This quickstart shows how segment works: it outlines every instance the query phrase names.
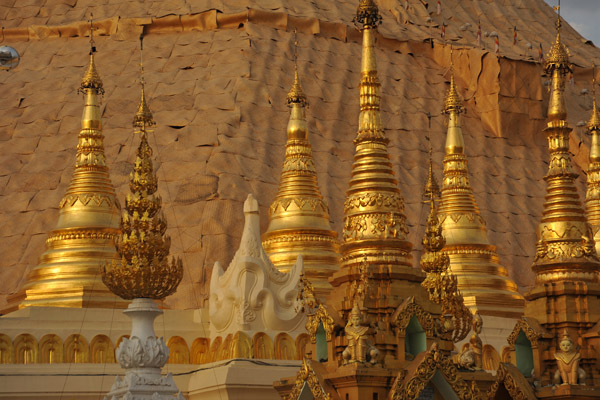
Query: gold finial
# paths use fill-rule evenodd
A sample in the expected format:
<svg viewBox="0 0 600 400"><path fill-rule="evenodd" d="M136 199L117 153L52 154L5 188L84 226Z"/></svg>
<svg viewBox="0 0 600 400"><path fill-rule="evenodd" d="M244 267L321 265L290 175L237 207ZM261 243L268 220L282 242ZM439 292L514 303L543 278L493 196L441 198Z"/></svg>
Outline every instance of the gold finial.
<svg viewBox="0 0 600 400"><path fill-rule="evenodd" d="M548 53L545 68L546 73L550 74L557 69L563 73L572 72L572 67L569 61L569 52L565 45L561 42L560 33L561 24L560 11L560 1L559 5L553 8L558 11L557 12L556 31L557 33L555 42L550 49Z"/></svg>
<svg viewBox="0 0 600 400"><path fill-rule="evenodd" d="M434 174L433 171L432 148L430 136L426 136L426 140L428 141L429 145L429 166L428 175L424 189L423 196L424 201L433 201L434 198L438 198L440 195L440 189ZM431 114L428 113L428 118L431 119Z"/></svg>
<svg viewBox="0 0 600 400"><path fill-rule="evenodd" d="M454 76L453 55L453 49L451 46L451 52L450 75L451 73L450 85L444 102L444 106L443 113L447 114L454 113L460 113L464 111L464 108L462 104L462 100L456 88Z"/></svg>
<svg viewBox="0 0 600 400"><path fill-rule="evenodd" d="M143 129L147 126L152 126L156 125L155 121L153 120L153 116L147 104L145 96L145 85L143 61L143 32L140 36L140 77L141 93L141 97L137 112L134 117L133 124L134 127L138 127Z"/></svg>
<svg viewBox="0 0 600 400"><path fill-rule="evenodd" d="M595 73L595 65L594 63L592 70L593 75L592 80L592 95L593 97L592 114L587 124L588 131L591 133L592 131L600 132L600 114L597 107L596 98L596 94L595 90L596 86ZM597 155L600 156L600 154Z"/></svg>
<svg viewBox="0 0 600 400"><path fill-rule="evenodd" d="M307 99L301 86L298 72L297 57L297 49L298 45L297 36L297 32L295 28L294 33L294 71L295 69L294 77L294 81L292 87L287 96L287 103L290 107L294 104L299 104L304 107L307 105Z"/></svg>
<svg viewBox="0 0 600 400"><path fill-rule="evenodd" d="M353 20L359 29L376 29L378 25L382 24L382 18L379 13L378 8L374 1L375 0L361 0L357 9L357 13Z"/></svg>
<svg viewBox="0 0 600 400"><path fill-rule="evenodd" d="M126 197L125 210L121 219L122 234L117 243L117 251L121 257L121 260L106 264L102 272L102 278L107 287L114 293L124 299L145 298L162 299L175 292L183 276L183 266L180 258L168 260L170 245L170 237L166 236L167 223L161 211L161 198L155 194L157 190L157 179L151 158L152 150L148 143L146 127L154 124L143 93L143 76L142 78L142 101L134 119L134 126L138 128L141 138L133 171L130 175L130 194Z"/></svg>
<svg viewBox="0 0 600 400"><path fill-rule="evenodd" d="M90 19L90 51L89 53L90 57L90 61L88 69L82 78L81 83L80 90L83 91L86 89L95 89L97 93L102 94L104 93L103 84L95 66L94 54L97 50L96 49L95 42L93 36L93 30L95 29L93 25L93 14L91 14Z"/></svg>

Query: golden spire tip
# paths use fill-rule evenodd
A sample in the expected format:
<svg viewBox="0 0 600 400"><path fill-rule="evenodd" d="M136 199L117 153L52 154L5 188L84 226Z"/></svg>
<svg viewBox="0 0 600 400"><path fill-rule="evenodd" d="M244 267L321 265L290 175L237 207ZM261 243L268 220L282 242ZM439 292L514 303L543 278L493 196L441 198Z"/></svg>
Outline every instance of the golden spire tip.
<svg viewBox="0 0 600 400"><path fill-rule="evenodd" d="M103 94L104 92L103 88L103 84L95 66L94 53L97 51L95 46L95 42L93 38L93 32L95 28L93 26L93 14L91 14L90 20L90 61L88 69L82 78L81 83L80 90L89 89L95 89L98 93Z"/></svg>
<svg viewBox="0 0 600 400"><path fill-rule="evenodd" d="M141 96L140 102L138 108L138 110L134 116L133 125L135 127L145 128L147 126L152 126L156 124L153 119L153 115L148 106L145 95L145 82L143 74L144 73L143 62L143 32L140 36L140 74Z"/></svg>

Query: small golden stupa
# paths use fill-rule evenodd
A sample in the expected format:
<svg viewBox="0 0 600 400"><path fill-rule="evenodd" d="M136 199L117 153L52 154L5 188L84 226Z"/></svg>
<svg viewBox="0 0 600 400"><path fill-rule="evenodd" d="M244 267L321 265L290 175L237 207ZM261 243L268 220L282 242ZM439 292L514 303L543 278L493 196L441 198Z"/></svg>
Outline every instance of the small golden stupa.
<svg viewBox="0 0 600 400"><path fill-rule="evenodd" d="M119 204L111 181L105 159L100 107L101 97L104 93L103 84L97 71L94 58L96 50L91 29L91 45L89 66L81 81L79 92L83 93L85 102L78 141L75 168L69 188L59 205L59 218L56 228L50 232L46 244L46 250L40 258L40 263L28 273L26 282L16 294L10 297L4 313L29 306L91 307L122 308L127 304L112 295L101 280L101 269L103 264L110 260L116 260L115 241L120 232L119 225Z"/></svg>
<svg viewBox="0 0 600 400"><path fill-rule="evenodd" d="M589 160L589 166L587 172L587 188L585 201L587 218L593 230L593 235L596 251L600 253L600 112L598 111L595 94L595 88L596 84L594 76L592 85L593 101L592 111L590 119L587 124L587 130L591 137L591 142Z"/></svg>
<svg viewBox="0 0 600 400"><path fill-rule="evenodd" d="M308 130L305 113L307 99L300 84L297 66L295 66L294 82L287 98L287 103L291 110L287 131L287 139L285 156L278 193L269 210L269 225L266 232L262 235L263 247L273 263L280 271L288 272L295 265L298 255L302 254L303 258L306 278L310 280L318 297L322 299L332 290L327 280L338 268L339 257L337 238L337 233L331 229L330 223L329 208L318 187L317 176L310 143L308 139Z"/></svg>
<svg viewBox="0 0 600 400"><path fill-rule="evenodd" d="M465 111L460 96L457 91L451 66L451 75L450 86L445 99L443 112L448 115L448 127L445 147L444 168L444 177L441 190L441 201L439 209L439 217L442 224L446 243L444 251L450 258L450 269L458 279L458 287L464 297L465 304L474 312L478 311L480 314L503 317L519 317L523 312L524 301L515 284L508 276L507 270L499 264L496 248L488 241L486 224L478 208L469 180L464 141L460 121L460 114Z"/></svg>

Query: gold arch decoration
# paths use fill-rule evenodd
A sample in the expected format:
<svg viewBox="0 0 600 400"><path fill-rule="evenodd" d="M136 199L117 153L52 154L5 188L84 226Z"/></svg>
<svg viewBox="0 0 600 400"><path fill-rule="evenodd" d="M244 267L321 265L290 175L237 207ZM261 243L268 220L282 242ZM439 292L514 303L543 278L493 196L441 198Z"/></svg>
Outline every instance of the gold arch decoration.
<svg viewBox="0 0 600 400"><path fill-rule="evenodd" d="M482 349L482 365L484 370L491 370L495 371L499 369L500 363L500 356L494 347L488 344L485 344Z"/></svg>
<svg viewBox="0 0 600 400"><path fill-rule="evenodd" d="M206 338L196 338L192 344L191 348L190 361L191 364L203 364L209 362L210 339Z"/></svg>
<svg viewBox="0 0 600 400"><path fill-rule="evenodd" d="M275 341L274 350L275 359L284 360L295 360L297 355L295 343L289 334L285 333L280 333L275 337Z"/></svg>
<svg viewBox="0 0 600 400"><path fill-rule="evenodd" d="M214 339L210 346L210 353L208 358L207 356L207 362L214 362L219 360L218 356L222 342L223 342L222 337L219 336Z"/></svg>
<svg viewBox="0 0 600 400"><path fill-rule="evenodd" d="M63 362L63 343L61 339L57 335L53 334L47 334L40 339L39 346L39 362L42 363L50 363L50 364Z"/></svg>
<svg viewBox="0 0 600 400"><path fill-rule="evenodd" d="M90 363L114 363L115 359L114 355L115 351L113 347L112 342L108 336L104 335L96 335L90 343Z"/></svg>
<svg viewBox="0 0 600 400"><path fill-rule="evenodd" d="M167 363L174 364L189 364L190 358L190 353L186 340L179 336L172 336L167 342L167 346L169 349L169 358Z"/></svg>
<svg viewBox="0 0 600 400"><path fill-rule="evenodd" d="M233 335L229 334L227 336L220 346L218 352L217 356L217 360L223 360L230 359L231 357L231 351L233 340Z"/></svg>
<svg viewBox="0 0 600 400"><path fill-rule="evenodd" d="M527 338L531 343L532 346L537 346L539 338L550 338L553 336L544 330L538 321L532 318L521 317L521 318L516 324L511 334L507 337L507 341L510 346L514 347L520 332L523 331Z"/></svg>
<svg viewBox="0 0 600 400"><path fill-rule="evenodd" d="M537 399L534 392L526 378L521 374L517 367L509 363L501 363L497 371L496 378L494 382L488 390L486 398L489 399L495 399L497 393L502 384L513 400L528 400Z"/></svg>
<svg viewBox="0 0 600 400"><path fill-rule="evenodd" d="M256 333L253 338L253 352L254 358L259 359L274 359L274 354L273 341L268 335L262 332Z"/></svg>
<svg viewBox="0 0 600 400"><path fill-rule="evenodd" d="M65 340L64 345L64 359L66 363L89 363L89 347L86 339L82 335L76 334L72 334Z"/></svg>
<svg viewBox="0 0 600 400"><path fill-rule="evenodd" d="M458 369L451 360L443 355L438 349L435 343L430 350L422 353L415 358L418 364L416 368L412 369L413 373L404 377L400 375L389 396L390 400L402 400L417 399L423 390L435 375L436 371L439 371L460 400L478 400L480 396L479 390L462 379L458 373Z"/></svg>
<svg viewBox="0 0 600 400"><path fill-rule="evenodd" d="M401 336L406 336L406 330L413 316L415 316L421 326L425 331L427 337L432 337L435 329L435 324L433 316L422 308L415 300L412 295L403 302L392 316L392 322L395 326Z"/></svg>
<svg viewBox="0 0 600 400"><path fill-rule="evenodd" d="M506 363L510 363L512 362L511 357L511 350L510 346L504 346L501 351L501 362Z"/></svg>
<svg viewBox="0 0 600 400"><path fill-rule="evenodd" d="M305 358L303 358L303 364L300 370L298 371L294 385L287 398L289 400L295 400L299 398L306 383L315 400L332 400L332 396L326 391L312 367L312 361Z"/></svg>
<svg viewBox="0 0 600 400"><path fill-rule="evenodd" d="M311 343L316 343L316 333L318 329L320 323L322 323L326 334L326 340L330 342L335 326L335 322L323 304L319 304L314 313L309 314L307 321L305 326L310 336Z"/></svg>
<svg viewBox="0 0 600 400"><path fill-rule="evenodd" d="M297 352L296 359L299 360L303 360L305 357L306 351L306 347L310 340L310 338L308 334L303 333L297 336L295 343L296 343L296 348Z"/></svg>
<svg viewBox="0 0 600 400"><path fill-rule="evenodd" d="M15 350L15 363L20 364L32 364L38 362L38 344L36 338L29 334L21 334L16 337L13 342L13 346Z"/></svg>
<svg viewBox="0 0 600 400"><path fill-rule="evenodd" d="M4 334L0 334L0 364L9 364L14 363L15 358L14 349L12 342L10 339L10 337Z"/></svg>
<svg viewBox="0 0 600 400"><path fill-rule="evenodd" d="M234 335L233 339L231 351L230 353L232 358L245 358L247 359L252 358L252 344L250 338L243 332L238 332Z"/></svg>

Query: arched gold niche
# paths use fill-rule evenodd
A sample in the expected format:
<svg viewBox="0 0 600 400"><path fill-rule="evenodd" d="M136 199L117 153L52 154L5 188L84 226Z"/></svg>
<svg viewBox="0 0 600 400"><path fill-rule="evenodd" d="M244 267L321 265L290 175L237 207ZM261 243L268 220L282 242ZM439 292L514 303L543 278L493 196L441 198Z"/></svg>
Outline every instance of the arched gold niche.
<svg viewBox="0 0 600 400"><path fill-rule="evenodd" d="M90 344L90 363L115 363L114 350L112 342L108 336L104 335L96 335L92 340Z"/></svg>
<svg viewBox="0 0 600 400"><path fill-rule="evenodd" d="M190 363L194 364L201 364L209 362L209 358L210 340L207 338L196 338L192 344L191 349Z"/></svg>
<svg viewBox="0 0 600 400"><path fill-rule="evenodd" d="M173 364L188 364L190 360L190 352L187 345L186 341L182 337L178 336L174 336L168 339L167 345L169 349L169 356L168 363Z"/></svg>
<svg viewBox="0 0 600 400"><path fill-rule="evenodd" d="M39 353L40 363L51 363L51 364L63 362L63 343L60 337L54 334L47 334L40 339L39 346Z"/></svg>
<svg viewBox="0 0 600 400"><path fill-rule="evenodd" d="M36 340L32 335L28 334L21 334L16 337L13 343L13 346L15 350L15 363L20 364L32 364L38 362L38 344Z"/></svg>
<svg viewBox="0 0 600 400"><path fill-rule="evenodd" d="M0 364L9 364L14 362L15 357L14 352L14 348L9 336L4 334L0 334Z"/></svg>
<svg viewBox="0 0 600 400"><path fill-rule="evenodd" d="M86 339L82 335L76 334L72 334L65 340L64 347L64 358L66 363L89 363L89 347Z"/></svg>

